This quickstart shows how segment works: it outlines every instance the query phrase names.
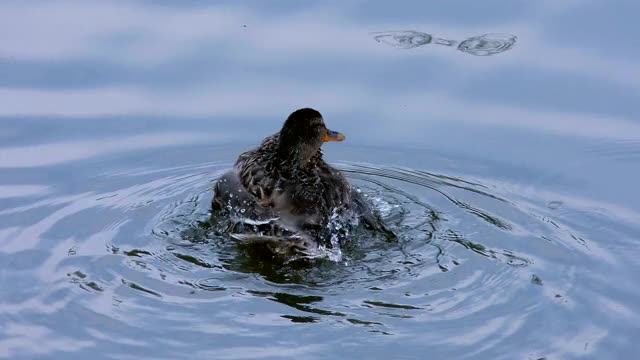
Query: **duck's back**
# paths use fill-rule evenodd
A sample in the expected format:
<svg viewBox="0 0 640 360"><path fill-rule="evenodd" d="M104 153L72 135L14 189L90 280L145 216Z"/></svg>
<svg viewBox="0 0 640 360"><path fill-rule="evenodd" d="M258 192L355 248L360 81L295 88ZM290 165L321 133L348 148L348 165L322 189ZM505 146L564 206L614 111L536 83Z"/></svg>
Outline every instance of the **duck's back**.
<svg viewBox="0 0 640 360"><path fill-rule="evenodd" d="M252 196L252 200L259 206L270 209L283 215L322 217L329 215L335 209L341 210L349 208L351 203L351 187L343 176L323 160L321 151L310 160L308 165L304 168L296 168L278 158L277 154L278 144L278 133L265 139L259 147L248 151L240 155L235 164L236 177L229 179L230 175L226 175L225 182L232 183L237 181L239 190L243 190ZM219 191L225 190L228 186L223 188L217 187Z"/></svg>
<svg viewBox="0 0 640 360"><path fill-rule="evenodd" d="M351 214L360 218L365 226L386 233L390 238L395 237L372 211L360 194L354 191L351 186L341 173L326 163L320 154L313 160L315 165L306 173L283 174L275 154L277 147L277 134L266 139L260 147L241 154L237 160L235 169L224 174L216 183L212 205L214 212L212 219L221 211L225 212L232 208L241 212L242 217L263 222L275 219L282 226L282 220L292 220L303 228L307 225L323 225L334 212L343 213L347 211ZM278 233L277 225L271 232ZM292 222L286 221L288 227Z"/></svg>

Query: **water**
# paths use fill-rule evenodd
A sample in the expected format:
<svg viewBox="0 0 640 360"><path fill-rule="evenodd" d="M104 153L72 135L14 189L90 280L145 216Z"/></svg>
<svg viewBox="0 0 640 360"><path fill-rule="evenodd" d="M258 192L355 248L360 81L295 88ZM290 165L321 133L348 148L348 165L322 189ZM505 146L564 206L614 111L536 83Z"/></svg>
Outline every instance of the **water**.
<svg viewBox="0 0 640 360"><path fill-rule="evenodd" d="M640 140L638 48L632 46L638 5L630 0L612 6L608 2L413 2L402 3L330 2L312 5L295 3L107 2L3 2L0 12L0 357L15 359L149 358L154 359L382 358L487 359L631 359L638 350L640 291L637 286L640 224L639 160ZM398 243L360 233L335 256L308 264L266 260L229 238L212 236L206 222L215 179L230 167L238 154L278 129L289 112L305 105L321 110L329 127L347 135L346 142L325 145L325 157L348 176L399 235ZM407 50L374 38L394 30L424 34Z"/></svg>
<svg viewBox="0 0 640 360"><path fill-rule="evenodd" d="M517 42L517 37L509 34L485 34L483 35L471 37L460 42L457 49L466 53L478 56L487 56L497 54L509 50ZM438 38L435 38L429 34L415 31L391 31L389 32L378 32L372 34L377 42L389 45L396 48L403 49L410 49L433 43L446 46L452 46L458 43L457 41Z"/></svg>

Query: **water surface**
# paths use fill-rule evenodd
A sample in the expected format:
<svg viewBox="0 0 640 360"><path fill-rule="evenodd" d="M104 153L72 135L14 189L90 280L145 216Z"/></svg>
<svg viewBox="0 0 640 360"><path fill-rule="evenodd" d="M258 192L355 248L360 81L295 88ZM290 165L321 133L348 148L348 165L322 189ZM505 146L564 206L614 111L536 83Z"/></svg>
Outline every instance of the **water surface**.
<svg viewBox="0 0 640 360"><path fill-rule="evenodd" d="M632 357L638 351L640 291L637 286L640 224L640 175L639 50L632 46L638 5L628 0L613 7L605 1L535 2L360 3L226 2L31 2L2 2L0 18L0 358L25 359L147 358L152 359L390 358L481 359L616 359ZM212 235L207 223L214 180L231 167L237 155L279 129L290 111L307 106L321 110L329 127L347 135L347 142L325 145L325 158L345 173L400 236L396 243L359 233L336 259L317 260L312 266L263 260L228 237ZM399 31L426 34L397 46L375 36Z"/></svg>

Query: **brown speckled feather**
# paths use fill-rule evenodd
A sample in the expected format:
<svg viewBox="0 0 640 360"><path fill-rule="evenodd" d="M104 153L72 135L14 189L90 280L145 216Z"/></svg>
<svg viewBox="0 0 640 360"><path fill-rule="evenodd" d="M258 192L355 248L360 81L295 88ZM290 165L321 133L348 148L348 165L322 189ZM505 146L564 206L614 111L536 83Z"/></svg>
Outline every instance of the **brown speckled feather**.
<svg viewBox="0 0 640 360"><path fill-rule="evenodd" d="M273 208L275 211L295 215L316 216L331 213L334 208L339 210L349 209L351 202L351 187L343 176L323 160L321 150L303 167L289 164L275 156L278 147L279 133L265 139L259 147L241 154L236 163L236 169L242 185L255 199L260 206Z"/></svg>

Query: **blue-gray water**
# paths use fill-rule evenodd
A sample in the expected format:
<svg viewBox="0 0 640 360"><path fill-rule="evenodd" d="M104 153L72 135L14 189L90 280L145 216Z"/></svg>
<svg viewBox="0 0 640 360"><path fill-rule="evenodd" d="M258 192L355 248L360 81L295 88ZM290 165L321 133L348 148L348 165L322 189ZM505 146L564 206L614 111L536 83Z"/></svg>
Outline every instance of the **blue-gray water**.
<svg viewBox="0 0 640 360"><path fill-rule="evenodd" d="M419 358L442 359L631 359L640 349L640 291L637 285L640 268L640 169L640 65L637 41L637 1L464 1L428 2L207 2L7 1L0 3L0 359L254 359ZM253 261L233 241L203 236L214 179L230 167L238 154L278 129L290 111L307 106L321 110L329 127L347 134L347 142L325 145L325 158L343 170L401 236L397 244L366 238L343 252L342 260L298 268ZM473 54L475 46L491 46L484 33L515 42ZM390 31L425 33L398 44Z"/></svg>

